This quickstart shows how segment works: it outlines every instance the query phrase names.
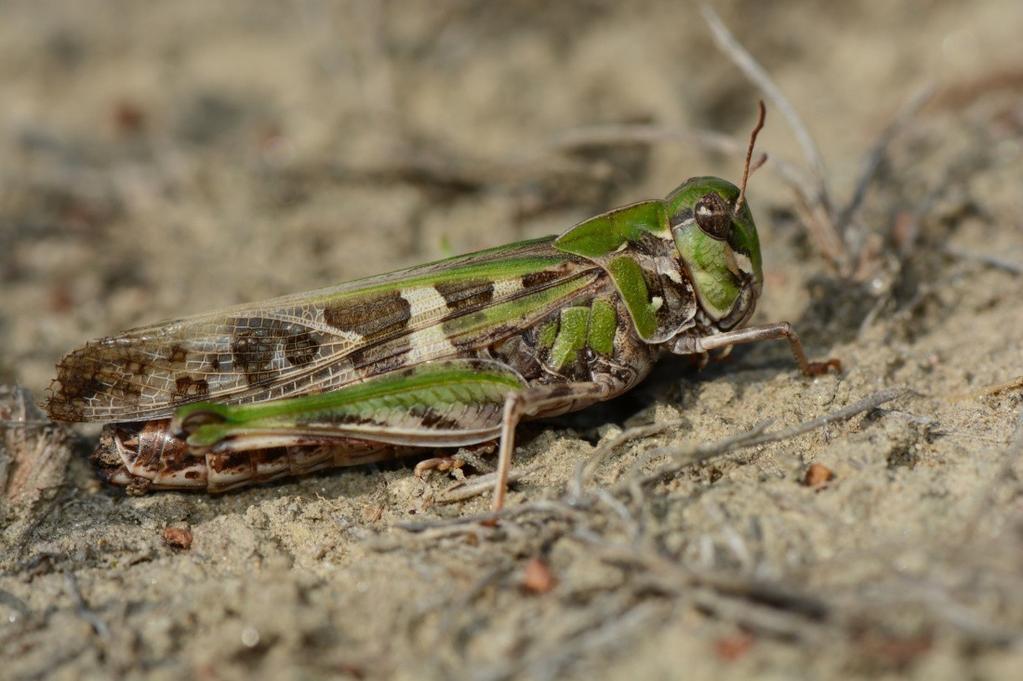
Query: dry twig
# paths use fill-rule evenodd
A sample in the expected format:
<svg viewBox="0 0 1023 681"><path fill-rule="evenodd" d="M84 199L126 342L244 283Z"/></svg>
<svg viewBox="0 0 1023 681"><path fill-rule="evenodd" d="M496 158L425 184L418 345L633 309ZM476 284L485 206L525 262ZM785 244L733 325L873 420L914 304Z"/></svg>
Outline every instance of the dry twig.
<svg viewBox="0 0 1023 681"><path fill-rule="evenodd" d="M579 462L569 488L570 494L577 499L582 497L584 487L607 458L621 446L634 440L653 436L682 425L682 421L674 421L669 423L652 424L630 428L624 431L607 442L600 445L590 457Z"/></svg>
<svg viewBox="0 0 1023 681"><path fill-rule="evenodd" d="M946 246L943 250L943 253L951 257L965 260L974 261L996 269L999 269L1017 275L1023 275L1023 264L1008 259L993 255L978 253L950 246Z"/></svg>
<svg viewBox="0 0 1023 681"><path fill-rule="evenodd" d="M702 12L717 45L784 116L802 150L811 172L807 182L805 174L788 172L781 174L796 194L796 209L818 251L845 277L863 280L872 273L877 266L865 267L862 260L872 258L865 246L869 240L857 230L849 229L862 205L870 185L876 177L892 141L907 124L930 100L934 91L930 85L921 88L912 95L881 134L866 157L863 170L849 200L841 210L836 209L830 197L826 167L819 148L797 111L765 69L739 42L712 8L704 4Z"/></svg>
<svg viewBox="0 0 1023 681"><path fill-rule="evenodd" d="M5 525L0 526L4 538L10 541L6 558L12 559L26 548L28 539L50 511L56 508L55 501L64 482L71 453L69 434L67 429L46 419L34 404L28 391L19 387L0 386L0 514L10 512Z"/></svg>
<svg viewBox="0 0 1023 681"><path fill-rule="evenodd" d="M762 423L747 432L736 435L711 443L705 443L687 447L661 448L651 452L648 458L671 457L673 462L635 481L627 479L619 488L620 492L631 488L635 483L644 486L670 478L684 468L740 449L787 440L836 422L847 420L861 413L868 411L899 397L907 392L904 387L879 391L857 402L829 414L775 432L765 432L769 422Z"/></svg>
<svg viewBox="0 0 1023 681"><path fill-rule="evenodd" d="M443 491L434 499L434 503L452 503L466 500L485 493L492 489L498 473L493 472L487 474L474 477L470 480L461 480L454 483ZM536 471L536 465L513 470L509 473L508 482L513 483L518 481Z"/></svg>
<svg viewBox="0 0 1023 681"><path fill-rule="evenodd" d="M863 168L851 197L836 219L836 227L840 234L846 234L856 214L860 208L871 184L877 175L887 154L888 148L899 133L933 97L935 90L932 84L928 83L914 92L882 133L866 156Z"/></svg>
<svg viewBox="0 0 1023 681"><path fill-rule="evenodd" d="M631 123L582 126L563 131L554 137L550 143L550 150L558 152L572 151L591 146L617 144L653 144L667 142L677 142L694 143L708 150L725 154L743 153L743 145L727 135L716 131L695 128L687 129L662 125L637 123Z"/></svg>
<svg viewBox="0 0 1023 681"><path fill-rule="evenodd" d="M701 9L705 20L711 29L716 43L764 94L786 119L798 141L816 178L816 199L826 206L830 205L826 180L827 175L823 158L817 145L795 108L770 77L767 72L739 42L724 24L716 12L705 4Z"/></svg>
<svg viewBox="0 0 1023 681"><path fill-rule="evenodd" d="M848 255L846 242L836 226L833 207L830 199L825 165L819 149L795 108L770 77L768 73L738 41L728 29L714 10L704 4L702 10L705 20L711 29L716 44L781 113L788 123L802 149L811 171L810 182L794 181L789 182L797 197L797 209L817 248L840 272L848 273L851 260Z"/></svg>

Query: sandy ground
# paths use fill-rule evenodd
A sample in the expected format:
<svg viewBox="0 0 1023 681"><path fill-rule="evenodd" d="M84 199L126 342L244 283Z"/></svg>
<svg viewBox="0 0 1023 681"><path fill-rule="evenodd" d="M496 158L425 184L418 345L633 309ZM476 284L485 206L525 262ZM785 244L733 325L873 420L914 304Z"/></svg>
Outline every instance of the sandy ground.
<svg viewBox="0 0 1023 681"><path fill-rule="evenodd" d="M815 357L841 357L845 373L808 380L798 376L782 343L745 348L702 371L676 360L631 395L572 418L527 426L518 464L532 469L509 496L514 515L495 528L472 521L488 507L485 496L446 506L435 502L450 478L415 479L410 463L340 471L217 497L172 492L132 498L97 483L86 460L97 431L7 427L0 471L7 481L0 549L0 678L421 679L1017 678L1023 663L1023 313L1023 197L1023 8L1018 2L834 3L721 3L720 15L786 94L822 149L835 215L849 199L868 154L913 94L929 83L935 95L895 134L839 249L829 248L775 163L756 174L749 193L765 249L767 284L756 321L791 320ZM42 395L60 355L85 340L142 323L313 287L553 231L614 205L664 194L690 174L740 175L738 155L707 150L688 132L710 128L743 142L760 93L716 47L696 5L685 2L354 3L138 2L4 3L0 13L0 378ZM836 411L885 388L903 390L883 406L795 437L715 456L631 491L628 483L666 464L665 450L717 442L771 419L774 432ZM761 145L774 158L808 166L791 130L773 105ZM609 453L580 494L567 484L598 448ZM813 462L834 476L819 488L803 482ZM617 445L622 430L651 424L664 428ZM654 141L636 141L636 124L655 126Z"/></svg>

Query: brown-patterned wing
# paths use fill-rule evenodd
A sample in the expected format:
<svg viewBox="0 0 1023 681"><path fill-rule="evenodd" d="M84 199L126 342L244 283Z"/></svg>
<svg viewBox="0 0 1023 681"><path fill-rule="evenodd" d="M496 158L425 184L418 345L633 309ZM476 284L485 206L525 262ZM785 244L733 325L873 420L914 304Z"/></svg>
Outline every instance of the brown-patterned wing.
<svg viewBox="0 0 1023 681"><path fill-rule="evenodd" d="M45 407L53 419L67 421L123 422L169 417L180 404L209 400L233 404L258 402L335 389L366 377L368 348L391 347L400 366L457 354L444 328L457 326L454 319L485 316L485 310L552 291L566 296L594 281L596 265L555 251L549 238L499 248L321 290L139 328L88 343L62 358ZM558 297L548 293L551 305Z"/></svg>

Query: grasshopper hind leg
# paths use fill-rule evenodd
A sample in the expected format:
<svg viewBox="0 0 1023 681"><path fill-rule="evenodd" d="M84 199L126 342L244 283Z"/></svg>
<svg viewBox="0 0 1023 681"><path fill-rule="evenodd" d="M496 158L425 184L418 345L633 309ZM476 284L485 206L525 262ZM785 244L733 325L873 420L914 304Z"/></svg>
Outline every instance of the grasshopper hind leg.
<svg viewBox="0 0 1023 681"><path fill-rule="evenodd" d="M557 416L606 399L613 393L612 388L604 383L588 382L577 382L537 386L509 394L505 400L501 428L497 476L493 493L492 511L500 511L505 504L508 482L515 445L515 429L523 418L536 418Z"/></svg>
<svg viewBox="0 0 1023 681"><path fill-rule="evenodd" d="M178 490L220 493L284 478L301 476L325 469L366 464L390 459L402 454L401 448L389 445L348 439L338 439L298 445L218 452L214 450L196 452L170 430L168 421L155 421L142 424L116 424L105 427L97 447L92 456L92 461L100 477L109 483L126 488L129 494L143 494L153 490Z"/></svg>
<svg viewBox="0 0 1023 681"><path fill-rule="evenodd" d="M401 454L394 446L369 443L340 441L318 445L283 446L239 452L219 453L208 451L202 457L206 470L206 492L218 493L286 478L299 477L327 469L360 465L392 459Z"/></svg>
<svg viewBox="0 0 1023 681"><path fill-rule="evenodd" d="M556 373L546 378L555 382L530 385L513 367L491 359L453 359L424 364L392 372L335 391L257 404L231 405L196 403L179 408L169 427L196 451L207 451L227 457L209 466L209 484L236 486L253 477L251 452L291 444L361 443L372 448L371 456L397 456L412 450L474 446L499 438L498 474L493 501L495 510L503 507L515 438L515 428L522 419L556 416L604 400L625 390L637 375L635 371L588 370L590 380L571 381ZM366 461L349 451L345 465ZM272 460L267 466L280 464Z"/></svg>
<svg viewBox="0 0 1023 681"><path fill-rule="evenodd" d="M176 489L206 491L207 487L206 465L203 459L192 456L187 445L171 435L167 428L169 422L165 420L141 423L113 424L104 427L97 447L92 456L92 460L101 478L112 484L125 487L130 494L143 494L153 489Z"/></svg>

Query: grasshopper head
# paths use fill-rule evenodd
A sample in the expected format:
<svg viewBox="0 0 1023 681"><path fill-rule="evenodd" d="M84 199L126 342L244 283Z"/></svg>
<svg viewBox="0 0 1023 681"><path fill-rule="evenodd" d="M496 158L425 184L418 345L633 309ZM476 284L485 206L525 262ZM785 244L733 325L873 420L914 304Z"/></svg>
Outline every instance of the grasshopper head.
<svg viewBox="0 0 1023 681"><path fill-rule="evenodd" d="M758 104L759 117L750 137L746 155L741 188L715 177L698 177L687 180L665 199L670 229L681 259L689 273L703 310L719 330L728 330L741 324L751 316L763 286L762 260L756 227L745 196L747 183L751 173L766 160L766 156L755 164L751 163L757 135L764 126L766 113L764 104L761 100Z"/></svg>
<svg viewBox="0 0 1023 681"><path fill-rule="evenodd" d="M756 227L749 207L745 200L740 201L740 189L729 182L715 177L696 177L686 181L666 197L670 228L681 259L687 268L703 310L721 330L726 330L744 322L752 313L763 284L762 259Z"/></svg>

